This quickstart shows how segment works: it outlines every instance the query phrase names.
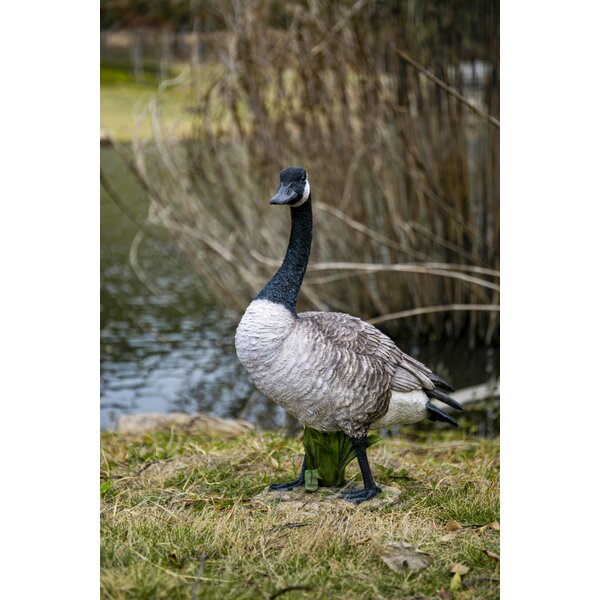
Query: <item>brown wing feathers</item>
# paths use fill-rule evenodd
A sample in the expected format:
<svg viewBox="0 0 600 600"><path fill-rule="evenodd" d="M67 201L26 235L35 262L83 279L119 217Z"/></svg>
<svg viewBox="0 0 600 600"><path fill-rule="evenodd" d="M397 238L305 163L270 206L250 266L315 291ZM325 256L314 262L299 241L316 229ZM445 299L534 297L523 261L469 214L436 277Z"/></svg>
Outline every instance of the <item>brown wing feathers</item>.
<svg viewBox="0 0 600 600"><path fill-rule="evenodd" d="M415 366L408 361L404 359L399 368L409 372L411 374L417 379L419 385L412 389L434 389L434 385L429 377L430 371L425 367L429 372L429 374L425 373L421 368Z"/></svg>
<svg viewBox="0 0 600 600"><path fill-rule="evenodd" d="M441 390L454 391L449 383L431 371L427 366L401 351L390 338L373 326L355 317L341 313L306 312L298 314L298 318L310 320L330 341L352 353L384 361L391 376L390 384L393 390L404 392L423 390L429 398L438 400L458 410L462 410L461 405ZM443 421L456 425L456 420L428 401L426 406L430 419Z"/></svg>

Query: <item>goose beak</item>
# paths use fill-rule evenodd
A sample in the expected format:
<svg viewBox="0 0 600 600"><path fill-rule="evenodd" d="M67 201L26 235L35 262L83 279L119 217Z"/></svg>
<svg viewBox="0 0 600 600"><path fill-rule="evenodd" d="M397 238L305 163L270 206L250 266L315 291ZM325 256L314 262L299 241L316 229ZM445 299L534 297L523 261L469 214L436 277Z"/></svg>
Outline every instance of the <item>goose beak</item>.
<svg viewBox="0 0 600 600"><path fill-rule="evenodd" d="M286 205L293 204L300 200L300 198L297 192L293 190L291 184L285 184L281 183L275 195L271 199L269 203L272 205Z"/></svg>

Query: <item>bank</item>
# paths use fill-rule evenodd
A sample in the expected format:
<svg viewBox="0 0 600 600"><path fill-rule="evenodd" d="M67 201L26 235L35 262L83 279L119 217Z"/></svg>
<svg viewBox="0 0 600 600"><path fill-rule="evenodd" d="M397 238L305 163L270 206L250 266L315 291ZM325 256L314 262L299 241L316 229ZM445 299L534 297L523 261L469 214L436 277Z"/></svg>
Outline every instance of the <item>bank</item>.
<svg viewBox="0 0 600 600"><path fill-rule="evenodd" d="M259 432L250 427L213 427L206 420L186 427L165 420L159 429L101 433L101 582L103 598L335 598L498 598L499 592L499 440L472 437L460 431L415 433L379 442L369 453L377 483L388 488L390 500L376 506L366 503L356 506L321 492L298 499L264 493L270 482L289 480L300 467L301 439L288 439L276 432ZM354 462L347 469L348 481L361 481ZM425 557L425 563L414 571L410 556ZM393 558L398 549L409 555Z"/></svg>

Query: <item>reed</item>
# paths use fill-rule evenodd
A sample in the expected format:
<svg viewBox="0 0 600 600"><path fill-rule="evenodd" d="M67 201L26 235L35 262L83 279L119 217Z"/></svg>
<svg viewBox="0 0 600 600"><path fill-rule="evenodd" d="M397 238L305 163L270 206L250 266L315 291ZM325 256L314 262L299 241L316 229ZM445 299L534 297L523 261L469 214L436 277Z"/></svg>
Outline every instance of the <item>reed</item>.
<svg viewBox="0 0 600 600"><path fill-rule="evenodd" d="M430 14L426 2L337 2L279 3L267 0L249 2L232 1L219 9L226 25L214 54L206 57L206 68L197 61L177 80L164 82L147 114L152 124L152 136L134 140L135 168L152 198L148 221L165 227L190 259L202 283L202 291L227 306L242 310L267 280L283 256L288 237L288 212L273 210L266 202L276 187L279 169L294 163L304 166L310 175L315 211L315 233L312 256L300 299L300 309L339 310L382 323L392 334L413 333L469 337L470 341L496 342L499 329L499 136L498 3L433 3L440 11ZM183 139L171 135L160 116L174 90L190 85L195 95L193 134ZM268 27L276 7L282 10L279 27Z"/></svg>

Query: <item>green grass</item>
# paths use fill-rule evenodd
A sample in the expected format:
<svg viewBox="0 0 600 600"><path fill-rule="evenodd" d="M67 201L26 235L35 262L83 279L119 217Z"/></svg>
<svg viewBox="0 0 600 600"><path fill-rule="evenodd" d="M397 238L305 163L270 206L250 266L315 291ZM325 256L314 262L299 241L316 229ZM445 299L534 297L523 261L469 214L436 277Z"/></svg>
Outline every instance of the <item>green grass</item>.
<svg viewBox="0 0 600 600"><path fill-rule="evenodd" d="M100 75L101 127L107 131L116 142L129 143L135 135L148 136L153 130L147 110L148 105L156 99L160 83L156 73L149 69L144 70L140 80L136 80L130 70L125 67L101 65ZM172 135L183 137L191 132L194 120L190 111L197 104L194 92L190 85L178 85L168 89L165 101L160 102L161 118L161 126ZM189 68L185 65L178 65L171 70L170 77L174 78ZM204 77L200 78L201 83L207 84L213 73L212 68L204 67Z"/></svg>
<svg viewBox="0 0 600 600"><path fill-rule="evenodd" d="M400 503L373 512L340 500L326 510L312 510L298 502L252 503L252 498L272 482L294 479L300 466L301 440L288 440L274 433L248 434L228 441L207 435L191 435L169 430L132 438L108 431L101 435L101 585L103 598L266 598L289 586L309 586L311 591L288 591L283 598L438 598L440 589L450 590L452 563L460 563L470 568L452 597L458 599L499 597L499 563L485 554L485 550L499 554L499 532L491 527L481 531L477 528L499 519L499 441L481 440L451 432L415 440L384 440L368 451L377 482L401 488ZM385 542L403 540L432 555L434 564L419 573L397 574L379 559ZM360 480L355 461L346 469L349 479ZM464 527L451 533L444 525L454 519ZM279 528L288 523L303 523L302 527Z"/></svg>

